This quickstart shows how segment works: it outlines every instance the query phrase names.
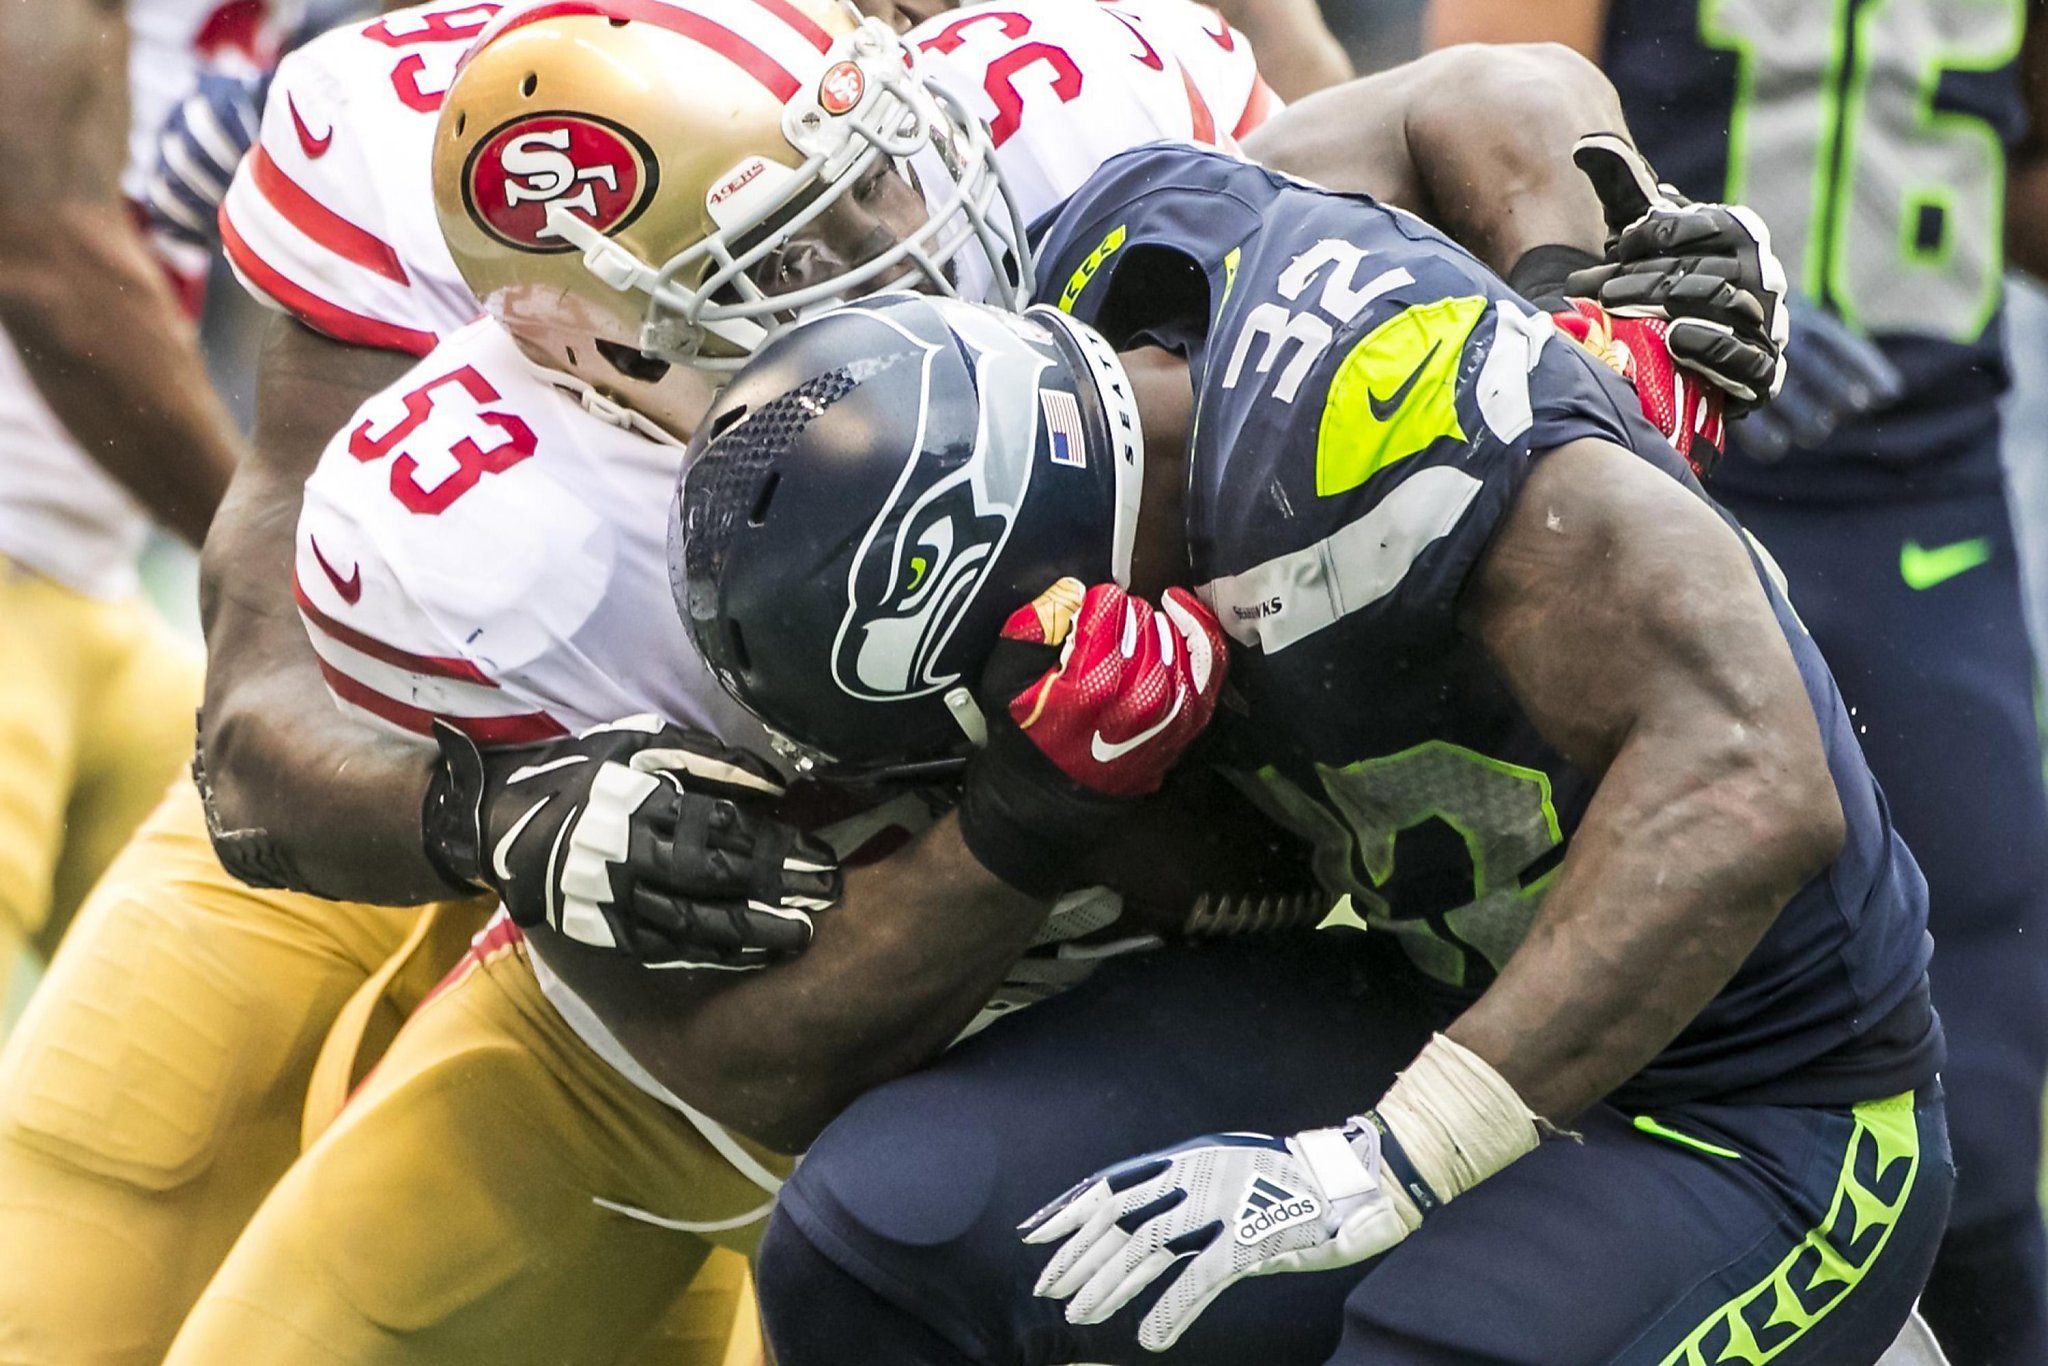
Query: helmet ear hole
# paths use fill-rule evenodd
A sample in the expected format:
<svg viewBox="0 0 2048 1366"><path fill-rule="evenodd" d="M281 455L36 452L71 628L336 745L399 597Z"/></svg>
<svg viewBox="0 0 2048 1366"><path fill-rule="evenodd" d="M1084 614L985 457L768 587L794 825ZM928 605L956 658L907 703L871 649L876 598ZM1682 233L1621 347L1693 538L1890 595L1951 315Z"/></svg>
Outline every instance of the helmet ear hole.
<svg viewBox="0 0 2048 1366"><path fill-rule="evenodd" d="M665 376L671 367L669 362L617 342L600 339L595 343L598 352L612 367L631 379L647 382L657 382Z"/></svg>
<svg viewBox="0 0 2048 1366"><path fill-rule="evenodd" d="M522 96L529 97L533 96L537 88L537 75L529 72L522 81L519 88Z"/></svg>
<svg viewBox="0 0 2048 1366"><path fill-rule="evenodd" d="M455 124L455 133L458 138L463 135L466 129L466 111L458 111Z"/></svg>

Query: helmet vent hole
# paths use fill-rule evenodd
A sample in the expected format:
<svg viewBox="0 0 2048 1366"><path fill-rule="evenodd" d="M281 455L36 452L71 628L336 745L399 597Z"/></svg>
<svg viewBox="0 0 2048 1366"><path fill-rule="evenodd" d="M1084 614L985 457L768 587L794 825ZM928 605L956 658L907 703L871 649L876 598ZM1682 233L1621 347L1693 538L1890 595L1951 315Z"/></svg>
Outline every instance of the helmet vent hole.
<svg viewBox="0 0 2048 1366"><path fill-rule="evenodd" d="M751 509L748 520L750 526L759 527L764 524L770 505L779 486L780 472L771 472L763 483Z"/></svg>
<svg viewBox="0 0 2048 1366"><path fill-rule="evenodd" d="M533 96L537 88L537 75L533 73L528 73L521 82L520 89L522 96L529 97Z"/></svg>
<svg viewBox="0 0 2048 1366"><path fill-rule="evenodd" d="M665 376L671 367L669 362L620 343L599 339L595 344L600 355L616 370L631 379L647 382L657 382Z"/></svg>
<svg viewBox="0 0 2048 1366"><path fill-rule="evenodd" d="M733 406L715 418L709 436L709 440L716 440L734 427L747 416L748 408L743 404Z"/></svg>
<svg viewBox="0 0 2048 1366"><path fill-rule="evenodd" d="M466 111L458 113L455 125L455 133L459 137L463 134L466 128Z"/></svg>
<svg viewBox="0 0 2048 1366"><path fill-rule="evenodd" d="M727 626L733 661L741 672L751 672L751 660L745 644L740 624L736 621L730 621Z"/></svg>
<svg viewBox="0 0 2048 1366"><path fill-rule="evenodd" d="M575 367L580 363L575 348L564 345L564 350L567 361L570 366Z"/></svg>
<svg viewBox="0 0 2048 1366"><path fill-rule="evenodd" d="M607 20L609 26L616 28L622 28L627 26L629 22L626 18L612 17Z"/></svg>

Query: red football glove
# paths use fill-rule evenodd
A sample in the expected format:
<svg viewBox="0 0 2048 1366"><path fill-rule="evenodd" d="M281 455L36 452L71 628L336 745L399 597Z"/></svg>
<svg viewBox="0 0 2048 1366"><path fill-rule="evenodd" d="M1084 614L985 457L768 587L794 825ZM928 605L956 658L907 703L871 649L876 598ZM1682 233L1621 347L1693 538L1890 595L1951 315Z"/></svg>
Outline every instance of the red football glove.
<svg viewBox="0 0 2048 1366"><path fill-rule="evenodd" d="M1064 579L1013 615L1000 634L1004 640L1064 648L1059 662L1008 703L1010 716L1038 749L1072 780L1096 791L1119 796L1156 792L1168 771L1210 721L1228 667L1225 641L1212 613L1192 593L1168 588L1158 609L1112 584L1100 584L1082 594L1078 580Z"/></svg>
<svg viewBox="0 0 2048 1366"><path fill-rule="evenodd" d="M968 765L961 805L962 832L972 852L996 875L1024 891L1045 896L1097 881L1086 873L1087 857L1118 836L1133 805L1154 791L1212 718L1229 662L1223 635L1209 610L1184 590L1169 589L1159 609L1108 583L1085 591L1077 580L1064 579L1010 618L990 659L981 687L991 723L989 742Z"/></svg>
<svg viewBox="0 0 2048 1366"><path fill-rule="evenodd" d="M1697 374L1676 365L1666 339L1670 324L1666 319L1617 316L1588 298L1568 299L1568 308L1550 315L1558 328L1633 385L1646 418L1660 431L1697 474L1702 472L1724 445L1723 392Z"/></svg>

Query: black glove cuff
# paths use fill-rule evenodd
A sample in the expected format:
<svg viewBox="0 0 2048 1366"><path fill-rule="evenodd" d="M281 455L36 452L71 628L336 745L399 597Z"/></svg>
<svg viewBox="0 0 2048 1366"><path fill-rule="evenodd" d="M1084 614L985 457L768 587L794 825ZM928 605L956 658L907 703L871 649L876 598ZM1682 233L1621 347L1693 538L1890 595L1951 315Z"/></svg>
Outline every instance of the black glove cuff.
<svg viewBox="0 0 2048 1366"><path fill-rule="evenodd" d="M1098 881L1085 871L1092 854L1120 832L1133 806L1143 799L1109 796L1073 782L1020 732L1004 725L993 732L989 745L970 761L959 809L961 834L971 853L994 876L1026 895L1049 900L1065 892Z"/></svg>
<svg viewBox="0 0 2048 1366"><path fill-rule="evenodd" d="M442 722L435 722L435 736L441 752L423 799L421 817L423 850L431 866L451 889L466 897L492 888L483 875L481 819L484 777L482 755L468 737Z"/></svg>
<svg viewBox="0 0 2048 1366"><path fill-rule="evenodd" d="M1565 280L1574 272L1601 264L1601 257L1582 249L1562 244L1545 244L1532 248L1519 258L1505 277L1509 286L1530 302L1547 312L1557 312L1565 306Z"/></svg>

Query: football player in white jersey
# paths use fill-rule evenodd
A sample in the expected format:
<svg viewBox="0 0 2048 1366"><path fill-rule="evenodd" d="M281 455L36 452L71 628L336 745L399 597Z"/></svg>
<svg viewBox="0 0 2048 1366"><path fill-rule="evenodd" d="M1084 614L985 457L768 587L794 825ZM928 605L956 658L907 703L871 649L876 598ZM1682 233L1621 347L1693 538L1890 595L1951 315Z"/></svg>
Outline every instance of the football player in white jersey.
<svg viewBox="0 0 2048 1366"><path fill-rule="evenodd" d="M675 716L706 708L701 696L675 701L677 653L666 651L623 584L614 617L600 588L620 583L621 567L652 544L647 532L610 525L604 509L626 506L663 440L619 401L674 414L654 393L681 380L659 362L636 359L637 331L612 331L640 314L554 270L523 283L512 274L471 276L509 317L536 299L574 300L589 332L579 341L535 314L525 344L553 362L552 373L533 374L530 358L488 323L451 339L405 382L350 422L328 454L333 479L317 478L299 550L298 582L328 676L357 708L418 729L439 706L455 716L547 732L602 717L622 685ZM677 1169L699 1172L720 1156L741 1173L764 1165L706 1122L606 1126L572 1141L550 1131L531 1147L509 1144L515 1169L488 1179L440 1169L455 1160L445 1127L464 1104L483 1107L472 1123L498 1131L551 1124L567 1110L628 1110L646 1101L584 1059L605 1054L647 1094L664 1091L558 983L549 992L561 1015L549 1015L520 962L527 951L501 930L443 998L416 1020L344 1120L282 1185L209 1292L173 1353L173 1360L242 1359L260 1336L288 1318L307 1341L365 1343L362 1349L435 1355L479 1350L477 1334L510 1334L521 1349L536 1341L525 1314L484 1312L484 1303L519 1304L552 1277L553 1297L581 1304L562 1275L621 1276L653 1266L618 1196L600 1197L594 1228L588 1186L563 1177L569 1168L609 1174L613 1191L633 1188L620 1174L648 1174L666 1156L667 1175L644 1188L681 1213L651 1212L682 1233L725 1235L748 1215L714 1171L678 1190ZM777 975L719 979L722 992L670 974L668 988L646 991L653 978L618 957L591 960L564 943L561 967L641 996L610 1016L682 1090L755 1132L793 1143L881 1070L898 1067L942 1040L1003 964L933 963L928 956L944 916L920 923L913 908L891 905L836 917L807 958ZM577 232L546 215L545 199L588 196L590 217L607 228L657 220L644 203L648 178L640 146L557 69L535 62L532 88L567 93L570 109L479 122L462 145L461 166L495 139L499 167L486 169L483 191L463 175L451 189L507 211L481 227L458 197L444 197L444 210L464 215L474 233L540 244L544 228ZM408 1192L430 1186L438 1195L436 1233L472 1246L459 1232L471 1214L504 1237L506 1191L551 1191L556 1204L524 1211L534 1227L601 1251L568 1272L535 1256L511 1257L482 1270L437 1255L439 1318L420 1311L424 1263L391 1257L388 1225ZM943 828L912 854L905 885L954 893L938 910L957 914L974 887L947 864ZM995 55L1016 51L1040 7L1027 14L979 10L928 41L963 48L974 30L1012 40ZM510 540L535 529L535 508L581 530L568 557L523 554ZM830 243L810 243L761 262L778 283L809 286L829 259ZM630 914L616 901L597 919L566 927L613 948L638 945ZM338 1230L331 1195L339 1183L399 1193ZM725 204L775 170L739 160L707 188ZM847 1034L849 1020L902 1023L902 1042L887 1051ZM1110 50L1154 72L1173 74L1141 30L1123 26L1141 41ZM1073 61L1073 49L1029 52L1059 104L1061 57ZM488 602L434 601L437 585L457 590L493 581ZM1005 89L992 60L977 86L999 117ZM541 154L572 147L591 161L539 180L552 167ZM822 111L847 88L825 71L807 110ZM930 1007L935 973L955 974L939 1008L916 1008L916 1025L902 1019L906 1006ZM900 964L885 1001L862 991L888 961ZM890 914L911 942L881 945L871 937ZM715 324L759 324L772 308L723 312ZM588 1345L596 1325L558 1314L554 1322ZM595 460L600 440L633 444L643 453ZM475 1076L479 1056L493 1058L502 1075L489 1090ZM666 664L667 678L625 657L636 646ZM666 244L620 231L616 240L651 254ZM374 621L351 611L377 591L373 632L350 623ZM1174 105L1192 126L1196 113L1184 80ZM322 536L323 525L350 547L338 564ZM522 828L507 825L503 844L517 865ZM509 1032L528 1044L516 1052L484 1044ZM668 1243L669 1266L687 1256L688 1238ZM634 279L635 262L612 256L619 280ZM543 609L536 594L558 586L564 602ZM468 536L446 533L469 515L482 527ZM695 1032L684 1038L672 1025L685 1006ZM546 1171L524 1176L533 1151L546 1154ZM561 836L569 824L548 818L533 827ZM392 1345L391 1321L408 1325L408 1342ZM464 79L482 79L489 65L474 57ZM1039 915L1028 906L1020 911L1025 936ZM375 1247L374 1267L350 1249ZM503 152L538 159L516 168ZM1404 159L1398 185L1415 180ZM435 1173L401 1176L424 1163ZM502 853L494 873L509 882ZM629 1314L605 1320L616 1332ZM529 26L545 34L551 15Z"/></svg>
<svg viewBox="0 0 2048 1366"><path fill-rule="evenodd" d="M0 750L11 798L0 811L0 1032L15 1013L8 989L24 947L46 957L104 865L160 795L182 759L199 663L140 602L136 561L151 520L197 546L232 471L239 443L201 368L190 325L167 286L168 264L152 258L122 192L136 184L129 133L152 130L172 94L162 86L194 71L201 46L233 42L216 0L139 0L128 6L70 1L12 8L0 22L0 79L11 93L0 140L0 532Z"/></svg>

